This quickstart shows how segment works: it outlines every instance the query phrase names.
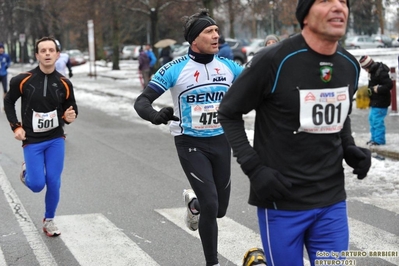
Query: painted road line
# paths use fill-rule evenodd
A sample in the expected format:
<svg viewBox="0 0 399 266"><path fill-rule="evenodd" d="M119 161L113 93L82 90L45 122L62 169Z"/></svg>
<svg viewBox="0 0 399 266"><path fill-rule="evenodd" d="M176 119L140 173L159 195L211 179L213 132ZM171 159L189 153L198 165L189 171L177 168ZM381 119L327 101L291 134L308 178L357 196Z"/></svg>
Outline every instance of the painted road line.
<svg viewBox="0 0 399 266"><path fill-rule="evenodd" d="M368 197L352 197L348 198L348 201L355 200L356 200L363 203L371 205L393 212L397 214L399 214L399 203L398 198L397 196L393 197L389 197L385 196L384 198L382 197L370 196Z"/></svg>
<svg viewBox="0 0 399 266"><path fill-rule="evenodd" d="M56 222L59 228L62 228L62 233L60 237L79 263L82 266L105 265L113 265L124 266L139 265L154 266L159 265L134 242L102 214L88 214L84 215L78 215L56 216Z"/></svg>
<svg viewBox="0 0 399 266"><path fill-rule="evenodd" d="M396 235L385 231L375 227L354 219L349 218L350 236L350 244L354 245L358 250L367 252L374 251L383 251L388 252L393 251L399 254L399 237ZM399 256L397 255L395 256L383 256L378 257L399 266Z"/></svg>
<svg viewBox="0 0 399 266"><path fill-rule="evenodd" d="M244 255L247 250L254 247L258 247L262 248L262 246L259 234L227 217L224 217L218 220L219 235L218 240L218 253L236 265L242 265L242 260ZM171 209L160 209L154 210L194 237L200 238L197 231L193 232L187 228L184 222L184 216L185 208L175 208ZM306 259L305 261L305 265L310 265Z"/></svg>
<svg viewBox="0 0 399 266"><path fill-rule="evenodd" d="M0 246L0 266L7 266L3 252Z"/></svg>
<svg viewBox="0 0 399 266"><path fill-rule="evenodd" d="M38 231L21 202L17 195L15 191L12 187L7 178L2 167L0 165L0 186L3 191L7 201L8 202L13 213L21 228L23 233L27 239L28 242L40 265L45 266L53 266L57 265L52 255L43 241Z"/></svg>

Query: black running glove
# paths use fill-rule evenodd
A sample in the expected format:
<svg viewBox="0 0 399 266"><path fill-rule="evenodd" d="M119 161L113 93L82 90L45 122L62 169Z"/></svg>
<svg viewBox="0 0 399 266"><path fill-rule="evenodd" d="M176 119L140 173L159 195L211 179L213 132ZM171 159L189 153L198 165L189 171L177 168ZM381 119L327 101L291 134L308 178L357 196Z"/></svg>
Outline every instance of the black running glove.
<svg viewBox="0 0 399 266"><path fill-rule="evenodd" d="M72 78L73 77L73 73L71 72L69 72L69 78Z"/></svg>
<svg viewBox="0 0 399 266"><path fill-rule="evenodd" d="M178 121L179 121L179 118L173 115L173 108L171 107L163 107L159 112L155 111L151 117L150 121L154 124L156 125L163 124L167 124L169 120Z"/></svg>
<svg viewBox="0 0 399 266"><path fill-rule="evenodd" d="M292 184L278 171L274 169L264 166L260 166L255 173L250 176L250 184L256 195L261 199L266 199L272 201L280 199L287 198L290 196L290 191L287 189L292 187Z"/></svg>
<svg viewBox="0 0 399 266"><path fill-rule="evenodd" d="M347 164L354 169L352 174L356 174L358 179L362 180L366 177L368 172L371 165L371 153L369 149L359 147L352 145L347 147L344 151L344 158Z"/></svg>
<svg viewBox="0 0 399 266"><path fill-rule="evenodd" d="M251 187L259 199L264 199L272 201L284 198L289 198L291 194L289 190L292 186L291 182L277 170L264 166L255 161L259 161L255 157L252 162L248 162L241 165L241 167L244 172L249 178Z"/></svg>

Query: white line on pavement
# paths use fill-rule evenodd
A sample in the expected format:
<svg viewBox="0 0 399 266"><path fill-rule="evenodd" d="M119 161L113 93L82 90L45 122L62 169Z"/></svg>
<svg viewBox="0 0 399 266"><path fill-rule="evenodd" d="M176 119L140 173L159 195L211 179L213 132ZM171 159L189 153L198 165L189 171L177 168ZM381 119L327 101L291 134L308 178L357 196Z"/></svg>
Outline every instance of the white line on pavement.
<svg viewBox="0 0 399 266"><path fill-rule="evenodd" d="M102 214L86 214L84 215L77 215L57 216L57 224L62 230L62 234L60 237L79 263L81 266L104 265L113 265L124 266L139 265L158 266L158 264L134 242Z"/></svg>
<svg viewBox="0 0 399 266"><path fill-rule="evenodd" d="M15 191L12 187L2 167L0 165L0 186L3 191L7 201L19 224L24 234L40 265L45 266L53 266L57 265L52 255L43 241L27 212L22 204Z"/></svg>
<svg viewBox="0 0 399 266"><path fill-rule="evenodd" d="M245 252L251 248L256 247L262 248L262 246L259 234L227 217L224 217L218 220L219 235L218 240L218 253L234 263L236 265L242 265L242 260ZM160 209L154 210L193 236L199 238L199 234L188 229L184 222L184 213L187 208L175 208L171 209ZM306 258L305 261L305 265L308 265Z"/></svg>
<svg viewBox="0 0 399 266"><path fill-rule="evenodd" d="M4 256L3 252L0 246L0 266L7 266Z"/></svg>
<svg viewBox="0 0 399 266"><path fill-rule="evenodd" d="M399 253L399 240L398 236L362 222L349 217L350 233L350 243L354 245L361 251L366 251L367 253L375 251L394 252ZM393 256L379 256L379 257L396 265L399 265L399 255Z"/></svg>

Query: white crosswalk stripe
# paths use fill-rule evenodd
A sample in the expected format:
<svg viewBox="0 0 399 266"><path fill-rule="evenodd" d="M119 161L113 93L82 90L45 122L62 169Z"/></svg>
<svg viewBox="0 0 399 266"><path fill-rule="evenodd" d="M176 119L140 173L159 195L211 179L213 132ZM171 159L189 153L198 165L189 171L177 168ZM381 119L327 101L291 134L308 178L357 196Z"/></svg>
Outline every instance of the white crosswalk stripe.
<svg viewBox="0 0 399 266"><path fill-rule="evenodd" d="M262 248L262 246L259 234L248 228L236 222L228 217L218 219L219 236L218 234L218 253L231 261L236 265L242 265L243 256L247 250L253 247L258 247ZM157 209L156 211L188 233L198 238L199 238L199 234L188 229L185 224L183 219L185 208L174 208L172 209ZM305 264L307 265L309 261L305 260Z"/></svg>
<svg viewBox="0 0 399 266"><path fill-rule="evenodd" d="M238 223L227 217L218 220L219 234L218 240L219 254L227 258L238 266L242 261L243 256L248 249L254 247L262 247L260 240L259 235L252 230ZM186 208L174 208L172 209L161 209L155 210L160 214L190 234L198 238L199 238L198 231L194 232L189 230L185 225L183 217Z"/></svg>
<svg viewBox="0 0 399 266"><path fill-rule="evenodd" d="M61 238L79 263L83 266L102 265L116 265L120 266L143 265L154 266L159 265L148 255L143 251L126 235L102 214L89 214L85 215L57 216L57 224L62 230Z"/></svg>
<svg viewBox="0 0 399 266"><path fill-rule="evenodd" d="M350 232L350 243L355 245L359 250L366 251L383 251L387 252L394 251L399 252L399 238L398 236L367 224L354 219L349 218ZM387 256L383 259L399 266L399 256Z"/></svg>

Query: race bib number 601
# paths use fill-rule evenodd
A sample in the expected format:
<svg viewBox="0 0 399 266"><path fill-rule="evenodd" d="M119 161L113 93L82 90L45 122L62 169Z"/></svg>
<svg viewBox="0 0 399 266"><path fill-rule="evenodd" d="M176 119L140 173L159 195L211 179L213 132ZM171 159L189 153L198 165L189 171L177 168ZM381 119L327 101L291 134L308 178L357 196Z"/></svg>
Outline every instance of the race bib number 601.
<svg viewBox="0 0 399 266"><path fill-rule="evenodd" d="M33 111L32 123L33 131L36 132L43 132L51 130L59 126L58 116L57 115L57 111L55 110L50 112L44 113Z"/></svg>
<svg viewBox="0 0 399 266"><path fill-rule="evenodd" d="M319 134L335 133L341 130L348 114L350 103L348 87L342 87L340 88L312 89L313 90L304 89L300 89L300 126L298 131Z"/></svg>

